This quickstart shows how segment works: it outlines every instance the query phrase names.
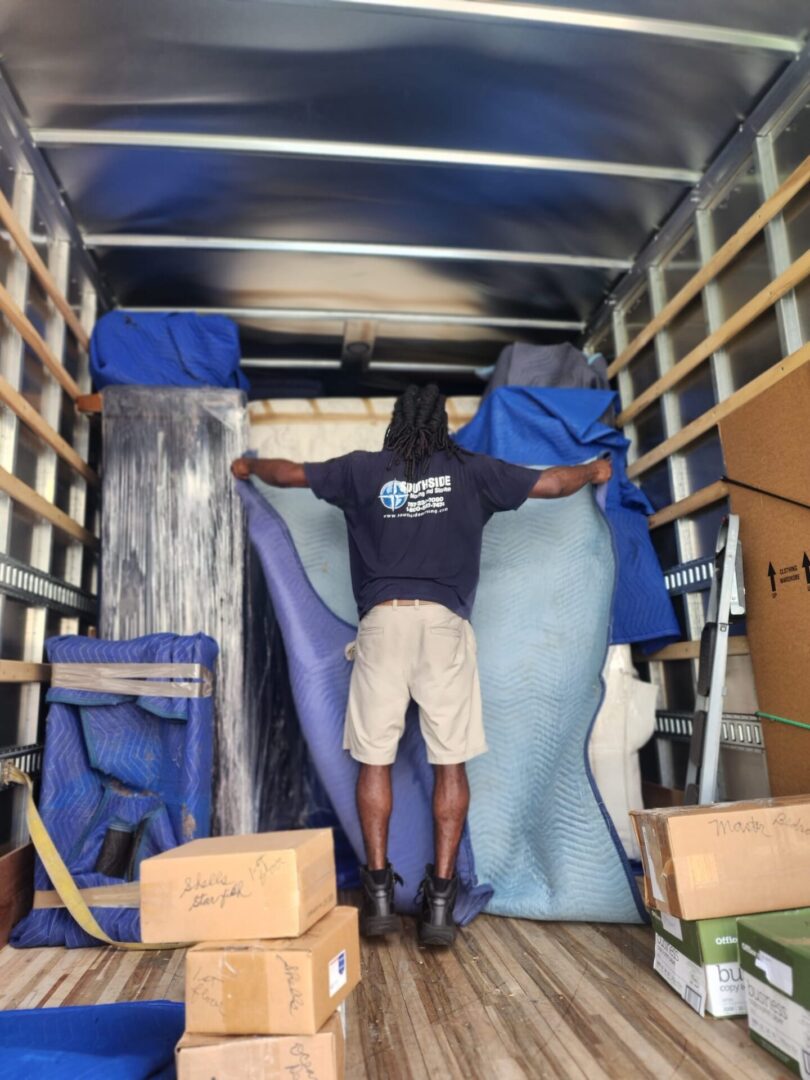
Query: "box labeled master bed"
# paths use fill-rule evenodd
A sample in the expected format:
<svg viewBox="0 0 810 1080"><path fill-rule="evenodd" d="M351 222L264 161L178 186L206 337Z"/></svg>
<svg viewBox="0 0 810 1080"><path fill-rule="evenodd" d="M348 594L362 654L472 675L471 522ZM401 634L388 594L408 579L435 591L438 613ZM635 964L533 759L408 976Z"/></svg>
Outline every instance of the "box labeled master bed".
<svg viewBox="0 0 810 1080"><path fill-rule="evenodd" d="M810 905L810 796L794 796L701 806L673 807L631 812L641 851L645 877L645 900L650 907L688 921L783 910Z"/></svg>
<svg viewBox="0 0 810 1080"><path fill-rule="evenodd" d="M328 828L201 839L180 846L143 861L140 870L141 935L144 943L248 940L255 938L295 937L305 932L337 904L333 836Z"/></svg>
<svg viewBox="0 0 810 1080"><path fill-rule="evenodd" d="M655 936L654 970L701 1016L706 1012L717 1018L742 1015L746 1013L746 996L737 951L737 920L733 917L689 922L653 909L650 913Z"/></svg>
<svg viewBox="0 0 810 1080"><path fill-rule="evenodd" d="M338 906L302 936L294 939L260 940L227 944L201 944L188 951L186 958L186 1031L213 1034L315 1034L360 981L360 956L357 908Z"/></svg>

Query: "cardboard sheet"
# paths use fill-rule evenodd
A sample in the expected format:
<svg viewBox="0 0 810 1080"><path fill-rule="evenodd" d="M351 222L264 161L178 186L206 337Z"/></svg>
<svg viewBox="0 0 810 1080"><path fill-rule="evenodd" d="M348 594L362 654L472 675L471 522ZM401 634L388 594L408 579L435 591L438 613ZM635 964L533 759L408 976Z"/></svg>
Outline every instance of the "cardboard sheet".
<svg viewBox="0 0 810 1080"><path fill-rule="evenodd" d="M759 706L762 711L810 724L810 664L807 657L810 644L810 509L731 485L731 510L740 516L747 609L747 628ZM721 422L720 431L728 477L805 503L810 503L810 455L806 435L810 404L810 366L802 367ZM771 791L775 796L810 792L810 732L763 720Z"/></svg>

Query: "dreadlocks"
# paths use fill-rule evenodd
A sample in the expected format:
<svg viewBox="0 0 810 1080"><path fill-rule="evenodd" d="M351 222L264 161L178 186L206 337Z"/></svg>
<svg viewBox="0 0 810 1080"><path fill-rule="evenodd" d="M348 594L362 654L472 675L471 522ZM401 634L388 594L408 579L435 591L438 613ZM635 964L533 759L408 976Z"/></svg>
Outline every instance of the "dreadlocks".
<svg viewBox="0 0 810 1080"><path fill-rule="evenodd" d="M429 466L431 455L438 451L445 451L460 459L461 451L449 435L445 399L436 385L431 384L421 388L415 385L410 385L395 403L391 421L384 438L383 449L392 451L391 465L401 462L405 465L405 479L412 482L416 479L420 471L424 474Z"/></svg>

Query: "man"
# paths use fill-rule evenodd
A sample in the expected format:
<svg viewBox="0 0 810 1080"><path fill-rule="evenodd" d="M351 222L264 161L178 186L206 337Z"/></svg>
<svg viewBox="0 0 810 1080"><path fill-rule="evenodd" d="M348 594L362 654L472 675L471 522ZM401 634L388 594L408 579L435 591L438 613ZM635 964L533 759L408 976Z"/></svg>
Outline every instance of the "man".
<svg viewBox="0 0 810 1080"><path fill-rule="evenodd" d="M483 528L494 512L518 509L527 498L558 498L611 478L609 461L537 471L461 450L450 437L444 399L436 386L411 387L397 400L381 452L356 452L322 463L298 464L284 460L237 459L231 468L240 480L255 475L271 486L306 488L343 511L348 528L352 582L360 619L345 725L344 746L360 764L356 796L368 864L360 870L363 892L360 927L367 937L397 931L400 922L393 912L395 874L387 859L388 828L392 807L391 771L411 698L418 704L421 729L434 770L435 859L422 883L418 938L423 945L450 945L456 936L453 912L457 892L456 857L470 801L465 762L486 751L474 636L469 621L478 581Z"/></svg>

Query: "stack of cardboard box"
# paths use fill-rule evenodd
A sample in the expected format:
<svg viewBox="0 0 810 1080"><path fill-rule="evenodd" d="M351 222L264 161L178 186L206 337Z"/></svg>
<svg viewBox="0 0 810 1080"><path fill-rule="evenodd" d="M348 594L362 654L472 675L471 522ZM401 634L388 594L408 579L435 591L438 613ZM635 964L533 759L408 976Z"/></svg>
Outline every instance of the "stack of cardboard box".
<svg viewBox="0 0 810 1080"><path fill-rule="evenodd" d="M796 796L703 806L636 811L631 814L642 854L645 894L655 933L655 968L696 1011L719 1017L747 1014L751 1037L806 1079L810 1073L810 797Z"/></svg>
<svg viewBox="0 0 810 1080"><path fill-rule="evenodd" d="M177 1049L178 1080L260 1076L266 1079L315 1076L322 1080L343 1080L344 1032L338 1009L360 979L358 912L352 907L338 907L332 834L330 830L301 830L286 832L198 840L144 861L141 866L141 926L143 942L199 942L186 957L186 1031Z"/></svg>

